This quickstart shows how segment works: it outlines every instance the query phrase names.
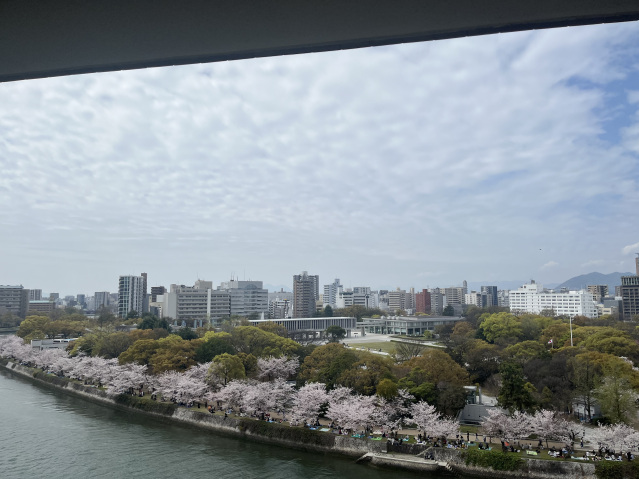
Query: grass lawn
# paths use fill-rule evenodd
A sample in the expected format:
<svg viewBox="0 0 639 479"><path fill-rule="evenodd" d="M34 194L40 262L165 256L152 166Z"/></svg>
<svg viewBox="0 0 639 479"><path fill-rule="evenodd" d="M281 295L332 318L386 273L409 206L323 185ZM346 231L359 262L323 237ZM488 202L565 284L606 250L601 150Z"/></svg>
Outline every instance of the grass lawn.
<svg viewBox="0 0 639 479"><path fill-rule="evenodd" d="M348 346L355 349L363 349L380 350L380 349L384 352L391 354L395 353L395 347L394 343L390 342L385 342L382 341L378 342L365 342L367 343L358 342ZM344 341L348 344L348 340Z"/></svg>

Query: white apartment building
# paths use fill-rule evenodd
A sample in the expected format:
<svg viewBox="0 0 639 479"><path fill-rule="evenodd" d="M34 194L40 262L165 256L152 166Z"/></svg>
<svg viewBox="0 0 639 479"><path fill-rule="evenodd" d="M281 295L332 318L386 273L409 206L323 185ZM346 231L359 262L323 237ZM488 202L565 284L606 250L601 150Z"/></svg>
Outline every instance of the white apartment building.
<svg viewBox="0 0 639 479"><path fill-rule="evenodd" d="M135 311L141 314L144 312L146 293L146 279L142 276L119 276L118 295L118 317L125 318L130 311Z"/></svg>
<svg viewBox="0 0 639 479"><path fill-rule="evenodd" d="M352 289L340 290L336 300L335 307L339 309L355 305L362 306L368 308L377 308L379 304L379 296L376 292L372 292L369 287L356 287Z"/></svg>
<svg viewBox="0 0 639 479"><path fill-rule="evenodd" d="M337 304L337 299L339 294L343 288L340 283L340 279L336 278L332 284L324 285L324 290L322 299L324 307L328 305L335 308Z"/></svg>
<svg viewBox="0 0 639 479"><path fill-rule="evenodd" d="M556 315L565 315L570 317L579 316L585 316L591 318L595 318L599 316L593 294L584 290L563 292L555 292L546 290L540 285L533 282L530 284L525 284L517 290L510 290L509 295L510 310L514 312L524 312L538 314L544 310L553 310Z"/></svg>

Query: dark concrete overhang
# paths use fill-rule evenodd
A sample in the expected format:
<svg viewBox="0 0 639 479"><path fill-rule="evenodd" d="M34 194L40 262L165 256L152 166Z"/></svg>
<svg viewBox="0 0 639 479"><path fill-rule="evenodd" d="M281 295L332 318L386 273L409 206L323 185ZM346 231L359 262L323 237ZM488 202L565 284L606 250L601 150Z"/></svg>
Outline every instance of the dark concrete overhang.
<svg viewBox="0 0 639 479"><path fill-rule="evenodd" d="M639 20L639 1L635 0L336 0L110 0L97 1L76 0L0 0L0 81L7 81L85 73L336 50L544 28Z"/></svg>

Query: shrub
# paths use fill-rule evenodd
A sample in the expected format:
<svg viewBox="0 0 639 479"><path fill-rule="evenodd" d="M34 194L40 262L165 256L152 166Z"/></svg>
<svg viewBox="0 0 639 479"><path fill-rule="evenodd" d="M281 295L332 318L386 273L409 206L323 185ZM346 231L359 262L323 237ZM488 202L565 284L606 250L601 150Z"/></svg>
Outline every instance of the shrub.
<svg viewBox="0 0 639 479"><path fill-rule="evenodd" d="M242 432L246 432L258 436L289 441L302 445L313 445L327 447L333 447L335 442L335 436L332 434L324 433L304 428L286 426L281 424L242 418L239 422L239 428Z"/></svg>
<svg viewBox="0 0 639 479"><path fill-rule="evenodd" d="M127 394L121 394L115 397L115 401L117 404L148 412L169 416L173 415L177 406L172 403L166 403L155 401L149 398L145 397L132 396Z"/></svg>
<svg viewBox="0 0 639 479"><path fill-rule="evenodd" d="M513 471L519 469L523 466L523 460L518 456L514 454L497 451L483 451L475 449L466 450L465 457L466 464L476 466L490 468L503 471Z"/></svg>
<svg viewBox="0 0 639 479"><path fill-rule="evenodd" d="M639 478L639 463L633 462L600 461L595 464L595 475L600 479L635 479Z"/></svg>

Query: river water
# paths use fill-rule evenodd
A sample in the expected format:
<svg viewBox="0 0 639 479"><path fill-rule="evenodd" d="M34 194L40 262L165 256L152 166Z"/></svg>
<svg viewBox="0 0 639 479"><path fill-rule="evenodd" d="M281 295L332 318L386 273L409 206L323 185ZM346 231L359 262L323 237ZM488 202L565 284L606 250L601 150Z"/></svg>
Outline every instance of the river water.
<svg viewBox="0 0 639 479"><path fill-rule="evenodd" d="M2 447L0 451L0 475L3 479L44 477L51 478L184 478L289 478L354 477L361 475L367 479L428 477L432 479L445 476L421 474L354 464L354 460L331 455L306 453L225 436L93 403L45 386L37 385L10 372L0 369L0 433Z"/></svg>

